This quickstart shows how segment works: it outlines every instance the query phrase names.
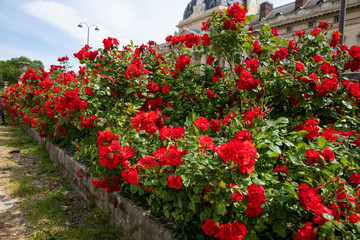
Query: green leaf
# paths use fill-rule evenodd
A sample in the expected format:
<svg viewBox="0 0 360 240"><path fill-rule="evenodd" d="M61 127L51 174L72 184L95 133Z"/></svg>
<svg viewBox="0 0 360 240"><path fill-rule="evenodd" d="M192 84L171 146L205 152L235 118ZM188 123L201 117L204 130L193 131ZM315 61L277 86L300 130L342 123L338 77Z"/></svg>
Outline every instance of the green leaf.
<svg viewBox="0 0 360 240"><path fill-rule="evenodd" d="M131 194L132 192L133 194L137 192L138 185L135 184L131 184L130 187Z"/></svg>
<svg viewBox="0 0 360 240"><path fill-rule="evenodd" d="M196 203L200 203L201 202L201 198L197 195L193 195L191 199L192 202Z"/></svg>
<svg viewBox="0 0 360 240"><path fill-rule="evenodd" d="M281 151L279 147L272 143L269 145L268 145L271 150L280 155L281 155Z"/></svg>
<svg viewBox="0 0 360 240"><path fill-rule="evenodd" d="M273 227L272 225L272 230L280 236L280 237L285 238L286 236L286 224L284 227L281 223L277 222L274 222Z"/></svg>
<svg viewBox="0 0 360 240"><path fill-rule="evenodd" d="M196 212L195 202L194 204L194 202L190 202L189 205L189 209L190 209L195 212Z"/></svg>
<svg viewBox="0 0 360 240"><path fill-rule="evenodd" d="M327 145L328 141L323 137L319 137L318 141L318 145L322 148L323 148Z"/></svg>
<svg viewBox="0 0 360 240"><path fill-rule="evenodd" d="M225 201L221 201L218 205L217 203L216 209L216 213L217 213L223 216L226 214L226 203Z"/></svg>
<svg viewBox="0 0 360 240"><path fill-rule="evenodd" d="M265 183L259 179L255 178L251 180L253 181L252 182L257 185L265 186Z"/></svg>

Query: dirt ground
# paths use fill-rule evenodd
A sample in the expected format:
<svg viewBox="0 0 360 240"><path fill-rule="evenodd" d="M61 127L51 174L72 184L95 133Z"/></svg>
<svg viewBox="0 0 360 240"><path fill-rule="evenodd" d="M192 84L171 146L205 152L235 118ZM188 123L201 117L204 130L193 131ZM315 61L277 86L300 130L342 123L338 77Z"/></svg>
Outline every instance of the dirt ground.
<svg viewBox="0 0 360 240"><path fill-rule="evenodd" d="M19 240L26 239L36 239L36 240L47 239L121 239L121 232L113 227L109 224L105 215L91 203L87 203L54 166L48 156L44 148L36 145L28 135L20 127L14 126L12 124L7 126L0 126L0 240L15 239Z"/></svg>

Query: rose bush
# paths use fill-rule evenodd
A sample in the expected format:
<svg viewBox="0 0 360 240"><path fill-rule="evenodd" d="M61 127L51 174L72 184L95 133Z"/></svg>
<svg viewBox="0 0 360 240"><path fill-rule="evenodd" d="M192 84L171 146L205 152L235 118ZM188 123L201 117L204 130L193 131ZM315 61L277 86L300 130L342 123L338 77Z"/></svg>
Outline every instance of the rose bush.
<svg viewBox="0 0 360 240"><path fill-rule="evenodd" d="M172 226L175 237L186 239L277 239L281 238L304 239L357 239L360 234L360 174L359 170L360 148L360 82L344 77L340 72L360 70L360 46L338 46L339 32L327 32L330 24L323 22L308 35L303 31L295 32L293 40L281 39L275 30L266 24L257 33L247 26L251 21L244 7L235 4L219 14L214 14L203 26L204 35L199 36L192 34L166 37L170 54L164 56L152 40L140 46L129 46L119 49L117 39L111 38L103 40L104 48L92 52L87 45L74 55L83 64L77 73L68 70L65 58L61 58L60 65L52 67L50 72L29 70L18 84L7 89L4 107L10 115L19 117L24 123L39 131L40 136L74 149L76 158L87 159L88 171L97 175L92 184L109 192L117 191L131 196L140 203L148 205L151 213L165 218ZM193 54L206 59L205 63L196 62L192 58Z"/></svg>

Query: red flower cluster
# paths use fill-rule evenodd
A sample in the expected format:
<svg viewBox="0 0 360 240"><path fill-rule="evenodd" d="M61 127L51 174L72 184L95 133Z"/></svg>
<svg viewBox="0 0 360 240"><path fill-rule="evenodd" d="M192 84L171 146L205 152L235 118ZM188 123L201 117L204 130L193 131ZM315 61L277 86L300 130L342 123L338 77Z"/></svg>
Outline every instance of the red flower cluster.
<svg viewBox="0 0 360 240"><path fill-rule="evenodd" d="M184 128L180 126L178 126L174 128L170 127L162 127L159 132L160 139L164 141L171 137L173 140L181 138L185 136L184 132Z"/></svg>
<svg viewBox="0 0 360 240"><path fill-rule="evenodd" d="M220 67L218 66L216 67L215 68L215 74L214 72L212 81L214 82L218 81L224 77L224 74L222 72Z"/></svg>
<svg viewBox="0 0 360 240"><path fill-rule="evenodd" d="M231 200L234 202L238 202L243 200L243 193L239 191L241 191L241 190L238 185L234 183L230 183L230 185L229 185L231 189L230 191L231 195Z"/></svg>
<svg viewBox="0 0 360 240"><path fill-rule="evenodd" d="M259 79L254 79L252 73L246 70L242 70L244 71L241 71L238 82L237 84L239 89L245 89L249 91L251 91L256 88L257 88L260 82Z"/></svg>
<svg viewBox="0 0 360 240"><path fill-rule="evenodd" d="M86 45L77 53L75 53L73 54L75 58L79 59L79 61L83 60L84 59L88 59L92 61L95 59L98 54L98 52L97 50L93 51L89 51L91 48L87 45Z"/></svg>
<svg viewBox="0 0 360 240"><path fill-rule="evenodd" d="M333 30L332 36L332 40L330 44L330 47L335 48L336 48L336 47L340 40L340 35L339 31L335 30L334 32Z"/></svg>
<svg viewBox="0 0 360 240"><path fill-rule="evenodd" d="M209 122L206 118L202 117L200 117L194 120L194 124L195 126L200 127L198 128L202 131L206 131L208 126Z"/></svg>
<svg viewBox="0 0 360 240"><path fill-rule="evenodd" d="M236 31L237 30L237 26L236 25L233 21L229 20L225 20L224 23L224 28L234 30L232 31Z"/></svg>
<svg viewBox="0 0 360 240"><path fill-rule="evenodd" d="M80 125L86 128L88 128L93 127L94 121L95 120L98 118L96 117L98 116L94 115L91 117L87 118L86 115L82 114L80 117Z"/></svg>
<svg viewBox="0 0 360 240"><path fill-rule="evenodd" d="M70 110L70 111L79 110L83 110L87 108L88 106L87 102L79 98L78 93L81 91L77 88L64 92L63 97L60 98L59 103L62 107L60 108L66 108Z"/></svg>
<svg viewBox="0 0 360 240"><path fill-rule="evenodd" d="M98 151L100 154L99 161L102 166L112 169L116 167L120 164L123 164L123 167L127 167L125 163L126 160L134 157L135 153L131 147L127 146L121 147L120 143L118 140L120 137L115 134L111 133L107 128L104 132L98 131L98 144L99 148Z"/></svg>
<svg viewBox="0 0 360 240"><path fill-rule="evenodd" d="M257 108L252 108L248 110L247 111L243 116L242 115L245 124L250 128L254 125L254 121L255 117L263 117L265 114L265 112L261 112L261 110L258 106Z"/></svg>
<svg viewBox="0 0 360 240"><path fill-rule="evenodd" d="M171 188L180 189L182 185L182 179L178 174L175 178L174 173L172 173L172 174L168 176L168 186Z"/></svg>
<svg viewBox="0 0 360 240"><path fill-rule="evenodd" d="M108 51L112 50L111 49L111 47L116 46L120 45L119 44L119 43L116 38L114 38L108 37L108 38L103 40L102 42L104 45L104 49Z"/></svg>
<svg viewBox="0 0 360 240"><path fill-rule="evenodd" d="M135 58L131 63L129 67L127 69L125 73L125 75L126 79L130 79L132 77L139 77L143 71L143 68L142 70L143 65L140 60L141 59Z"/></svg>
<svg viewBox="0 0 360 240"><path fill-rule="evenodd" d="M227 143L224 143L217 147L216 151L219 157L223 159L226 162L232 160L236 164L240 166L239 169L241 173L247 174L251 174L254 170L255 163L255 159L258 155L254 144L250 140L250 136L248 131L243 130L235 134L235 138Z"/></svg>
<svg viewBox="0 0 360 240"><path fill-rule="evenodd" d="M214 150L216 146L213 142L213 139L210 137L206 135L204 136L200 136L199 141L200 145L200 149L204 149L206 151L210 150Z"/></svg>
<svg viewBox="0 0 360 240"><path fill-rule="evenodd" d="M187 48L191 48L195 45L199 45L200 43L200 37L198 35L194 35L192 32L191 34L187 34L185 37L186 41L185 39L185 45Z"/></svg>
<svg viewBox="0 0 360 240"><path fill-rule="evenodd" d="M191 61L191 60L188 56L184 55L180 55L176 62L176 65L175 70L178 71L184 70L187 64L188 65Z"/></svg>
<svg viewBox="0 0 360 240"><path fill-rule="evenodd" d="M153 156L157 159L158 159L161 166L168 165L174 167L175 167L181 164L181 158L182 156L187 154L187 152L186 150L180 151L179 150L176 146L170 146L168 149L164 146L160 148L156 150L155 149Z"/></svg>
<svg viewBox="0 0 360 240"><path fill-rule="evenodd" d="M310 165L310 164L315 163L321 163L320 160L320 156L322 156L326 162L333 161L335 160L335 155L333 151L328 147L325 147L322 153L320 150L315 151L312 149L308 149L306 152L307 157L306 163Z"/></svg>
<svg viewBox="0 0 360 240"><path fill-rule="evenodd" d="M254 41L253 44L253 49L252 53L253 53L257 54L260 59L262 51L260 45L258 41Z"/></svg>
<svg viewBox="0 0 360 240"><path fill-rule="evenodd" d="M253 59L246 59L245 62L247 67L249 68L251 72L256 72L259 66L259 60L255 58L251 58Z"/></svg>
<svg viewBox="0 0 360 240"><path fill-rule="evenodd" d="M334 77L330 78L324 78L322 84L316 86L318 95L323 97L335 90L337 90L338 81L337 76L336 74L332 73L330 74Z"/></svg>
<svg viewBox="0 0 360 240"><path fill-rule="evenodd" d="M360 69L360 46L352 46L348 52L349 54L352 58L353 59L344 66L344 70L348 70L349 69L354 72Z"/></svg>
<svg viewBox="0 0 360 240"><path fill-rule="evenodd" d="M120 185L116 184L120 181L119 180L116 176L110 178L113 182L113 184L111 185L109 185L109 178L108 180L106 176L102 181L101 181L94 179L92 179L92 184L95 186L105 189L109 193L116 191L120 189Z"/></svg>
<svg viewBox="0 0 360 240"><path fill-rule="evenodd" d="M264 187L253 183L249 186L247 188L248 193L247 198L248 201L247 206L248 207L246 211L245 210L245 214L251 217L255 217L260 215L263 211L261 204L265 203L265 194Z"/></svg>
<svg viewBox="0 0 360 240"><path fill-rule="evenodd" d="M313 224L311 222L307 222L304 226L297 231L295 238L295 240L312 240L316 238L316 232L314 230Z"/></svg>
<svg viewBox="0 0 360 240"><path fill-rule="evenodd" d="M214 220L208 219L204 222L206 223L201 227L206 235L214 235L214 237L218 238L221 240L240 240L246 237L247 229L244 224L237 221L236 221L230 225L231 224L222 224L218 227L215 222Z"/></svg>
<svg viewBox="0 0 360 240"><path fill-rule="evenodd" d="M321 21L318 26L319 28L323 30L327 30L329 25L330 25L330 23L326 21Z"/></svg>
<svg viewBox="0 0 360 240"><path fill-rule="evenodd" d="M136 128L137 131L140 131L140 126L141 124L141 129L148 133L152 135L156 133L158 131L157 120L159 117L159 116L158 112L154 111L145 112L141 111L139 111L134 118L131 119L132 126L130 127L132 128Z"/></svg>
<svg viewBox="0 0 360 240"><path fill-rule="evenodd" d="M301 130L306 130L307 132L305 135L306 138L310 140L312 140L318 137L319 135L319 131L318 124L315 119L311 118L307 120L306 120L304 125L297 125L295 129L296 133L297 132Z"/></svg>
<svg viewBox="0 0 360 240"><path fill-rule="evenodd" d="M272 170L275 172L277 172L280 179L284 179L286 175L287 176L288 174L287 173L290 169L286 166L279 166L277 167L276 167Z"/></svg>
<svg viewBox="0 0 360 240"><path fill-rule="evenodd" d="M236 23L240 23L245 22L246 18L247 9L246 8L244 5L240 6L238 2L237 2L230 6L228 8L228 16L233 18Z"/></svg>
<svg viewBox="0 0 360 240"><path fill-rule="evenodd" d="M66 56L62 57L59 57L57 60L57 61L62 62L67 61L70 59Z"/></svg>
<svg viewBox="0 0 360 240"><path fill-rule="evenodd" d="M284 59L288 56L288 48L282 47L284 48L282 48L279 50L275 51L275 52L271 57L272 60L275 61L280 61Z"/></svg>
<svg viewBox="0 0 360 240"><path fill-rule="evenodd" d="M360 83L359 81L351 82L349 80L345 80L342 85L344 87L348 89L348 93L351 97L355 97L359 102L360 100Z"/></svg>

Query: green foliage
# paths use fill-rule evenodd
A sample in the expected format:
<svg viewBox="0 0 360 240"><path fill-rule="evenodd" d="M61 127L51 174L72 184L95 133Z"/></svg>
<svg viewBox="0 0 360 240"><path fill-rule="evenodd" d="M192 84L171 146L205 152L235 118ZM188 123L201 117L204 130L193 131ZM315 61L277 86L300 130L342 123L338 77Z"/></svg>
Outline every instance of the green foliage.
<svg viewBox="0 0 360 240"><path fill-rule="evenodd" d="M33 68L35 71L39 71L44 68L44 67L43 63L39 60L31 60L26 57L22 56L17 58L12 58L9 60L4 61L0 61L0 87L3 88L4 86L4 82L6 81L8 82L8 86L14 85L14 84L18 83L18 78L20 77L21 71L19 67L19 62L28 62L29 64L27 67L27 69Z"/></svg>

